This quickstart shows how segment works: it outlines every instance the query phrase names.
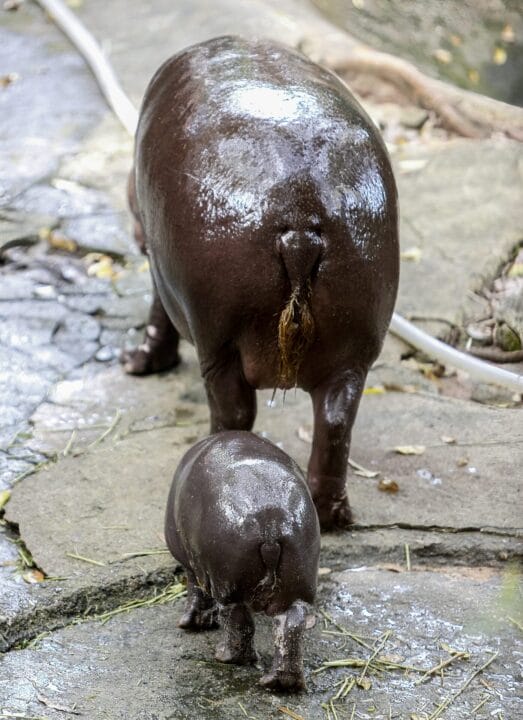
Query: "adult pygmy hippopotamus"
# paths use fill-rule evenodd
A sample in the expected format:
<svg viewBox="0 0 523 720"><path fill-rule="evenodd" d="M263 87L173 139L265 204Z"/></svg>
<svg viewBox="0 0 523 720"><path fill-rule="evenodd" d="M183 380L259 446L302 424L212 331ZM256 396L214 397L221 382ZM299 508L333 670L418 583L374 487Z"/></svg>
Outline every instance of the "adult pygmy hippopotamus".
<svg viewBox="0 0 523 720"><path fill-rule="evenodd" d="M223 662L246 664L255 662L257 658L253 643L254 624L250 609L275 616L275 653L272 668L260 681L263 685L278 689L304 689L302 646L308 604L314 601L320 546L319 523L305 479L298 467L287 454L268 441L248 432L229 431L216 434L198 442L183 457L174 476L166 511L165 535L169 549L186 570L188 579L188 598L186 611L179 623L182 628L207 629L216 626L218 602L225 638L217 645L216 658Z"/></svg>
<svg viewBox="0 0 523 720"><path fill-rule="evenodd" d="M307 479L323 528L347 526L351 520L345 485L351 431L369 367L378 355L393 311L398 281L397 195L389 158L378 131L345 85L333 74L296 52L271 42L222 37L186 49L168 60L155 74L145 94L137 132L134 170L128 182L138 241L148 247L155 293L144 345L123 357L127 372L145 375L177 364L179 336L195 344L211 411L211 433L226 429L252 429L256 411L255 389L301 387L311 394L314 413L314 433Z"/></svg>

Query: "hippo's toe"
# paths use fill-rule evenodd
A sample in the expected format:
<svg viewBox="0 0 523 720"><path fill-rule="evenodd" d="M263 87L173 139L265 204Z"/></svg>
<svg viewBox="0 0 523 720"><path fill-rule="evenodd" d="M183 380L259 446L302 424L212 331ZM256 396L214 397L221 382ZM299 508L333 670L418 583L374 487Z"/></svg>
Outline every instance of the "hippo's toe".
<svg viewBox="0 0 523 720"><path fill-rule="evenodd" d="M125 372L132 375L145 375L152 374L168 370L177 366L180 362L180 358L176 348L165 349L159 350L152 347L147 342L131 350L122 352L120 356L120 362L123 364Z"/></svg>
<svg viewBox="0 0 523 720"><path fill-rule="evenodd" d="M183 629L198 631L215 629L219 627L218 616L218 610L216 606L206 609L201 609L197 607L192 607L187 609L178 622L178 626Z"/></svg>
<svg viewBox="0 0 523 720"><path fill-rule="evenodd" d="M320 496L314 497L314 502L318 515L321 531L343 530L349 529L353 522L353 516L346 496L339 499L334 499L331 497Z"/></svg>
<svg viewBox="0 0 523 720"><path fill-rule="evenodd" d="M266 688L278 691L291 692L298 692L306 689L306 685L304 676L302 672L295 672L280 670L272 671L260 678L259 683Z"/></svg>

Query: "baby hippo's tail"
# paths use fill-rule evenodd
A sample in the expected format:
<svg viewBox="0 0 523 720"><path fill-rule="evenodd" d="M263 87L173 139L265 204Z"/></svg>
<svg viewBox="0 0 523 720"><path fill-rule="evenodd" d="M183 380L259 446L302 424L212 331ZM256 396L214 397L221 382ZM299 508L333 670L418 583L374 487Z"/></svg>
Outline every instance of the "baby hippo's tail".
<svg viewBox="0 0 523 720"><path fill-rule="evenodd" d="M281 547L280 543L271 540L271 541L261 543L260 550L263 562L266 566L268 575L275 575L281 553Z"/></svg>
<svg viewBox="0 0 523 720"><path fill-rule="evenodd" d="M291 296L280 316L278 330L278 343L280 358L279 383L284 387L296 385L298 372L304 354L314 338L314 320L310 309L311 283L311 274L320 257L323 247L320 235L313 230L306 231L289 231L283 234L280 240L279 251L291 285Z"/></svg>

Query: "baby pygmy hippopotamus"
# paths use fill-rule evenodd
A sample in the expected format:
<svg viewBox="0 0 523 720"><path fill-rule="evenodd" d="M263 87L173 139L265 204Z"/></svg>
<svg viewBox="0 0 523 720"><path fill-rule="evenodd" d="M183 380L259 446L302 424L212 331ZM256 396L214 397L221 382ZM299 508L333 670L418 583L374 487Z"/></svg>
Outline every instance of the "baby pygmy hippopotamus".
<svg viewBox="0 0 523 720"><path fill-rule="evenodd" d="M249 664L256 662L257 656L253 645L254 627L252 611L263 612L275 618L274 642L275 652L271 670L259 680L266 687L283 690L305 689L302 646L308 605L314 601L320 545L319 521L305 479L300 469L288 455L270 442L246 431L229 431L215 434L198 442L183 457L175 474L167 505L165 532L167 544L172 554L187 569L188 597L186 610L179 623L182 628L200 630L216 627L219 613L225 635L216 648L216 659L226 663Z"/></svg>

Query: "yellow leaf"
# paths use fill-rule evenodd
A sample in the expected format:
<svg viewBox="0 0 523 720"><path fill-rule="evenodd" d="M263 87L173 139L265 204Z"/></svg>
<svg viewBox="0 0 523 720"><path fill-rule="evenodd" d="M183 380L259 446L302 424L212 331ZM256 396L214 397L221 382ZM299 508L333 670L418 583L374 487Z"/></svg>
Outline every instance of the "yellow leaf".
<svg viewBox="0 0 523 720"><path fill-rule="evenodd" d="M4 491L0 491L0 510L5 506L9 499L11 494L10 490L2 490Z"/></svg>
<svg viewBox="0 0 523 720"><path fill-rule="evenodd" d="M382 386L370 386L366 388L365 388L363 392L364 395L368 395L383 394L386 392L384 387Z"/></svg>
<svg viewBox="0 0 523 720"><path fill-rule="evenodd" d="M507 59L507 54L504 48L500 47L496 47L493 52L492 59L495 65L504 65Z"/></svg>
<svg viewBox="0 0 523 720"><path fill-rule="evenodd" d="M395 452L402 455L420 455L424 453L427 447L420 445L413 445L411 446L396 446L394 449Z"/></svg>

